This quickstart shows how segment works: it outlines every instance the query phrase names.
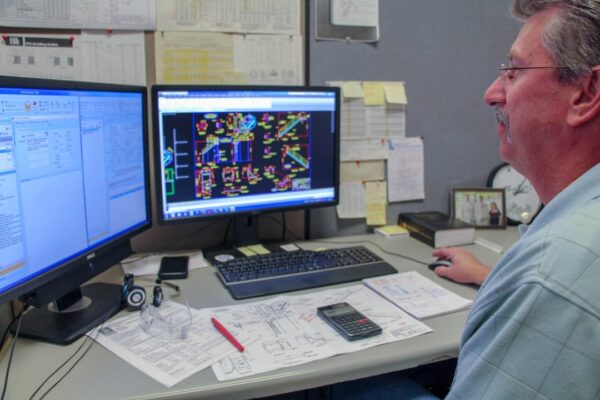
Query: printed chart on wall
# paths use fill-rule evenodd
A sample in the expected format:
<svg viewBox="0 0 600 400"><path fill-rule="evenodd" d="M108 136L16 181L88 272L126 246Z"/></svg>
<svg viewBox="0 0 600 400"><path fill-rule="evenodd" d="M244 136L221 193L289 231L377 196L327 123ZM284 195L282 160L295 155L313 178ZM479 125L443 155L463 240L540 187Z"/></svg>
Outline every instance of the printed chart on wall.
<svg viewBox="0 0 600 400"><path fill-rule="evenodd" d="M424 162L422 137L406 137L406 110L407 98L403 82L355 81L331 81L327 85L340 87L342 92L341 121L340 189L341 197L337 212L339 218L366 218L368 225L381 225L386 223L385 209L388 203L424 199ZM380 196L368 196L372 187L385 188L383 205Z"/></svg>
<svg viewBox="0 0 600 400"><path fill-rule="evenodd" d="M200 5L172 0L158 1L158 30L155 35L156 83L242 84L273 85L302 85L304 81L304 67L301 28L301 0L279 0L275 8L273 0L256 0L249 2L230 0L203 0Z"/></svg>

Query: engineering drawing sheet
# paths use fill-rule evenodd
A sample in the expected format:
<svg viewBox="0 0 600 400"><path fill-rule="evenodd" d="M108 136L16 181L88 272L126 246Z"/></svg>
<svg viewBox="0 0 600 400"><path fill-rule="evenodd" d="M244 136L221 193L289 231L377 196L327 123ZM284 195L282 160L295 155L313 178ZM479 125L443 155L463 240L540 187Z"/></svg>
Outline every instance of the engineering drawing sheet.
<svg viewBox="0 0 600 400"><path fill-rule="evenodd" d="M244 335L249 338L243 353L238 352L230 354L211 367L219 381L229 380L321 359L338 354L356 351L386 343L409 338L433 331L429 328L379 296L364 285L359 284L353 286L296 296L280 296L270 300L212 309L211 314L217 317L236 337ZM318 317L315 312L318 306L342 302L346 301L373 320L383 328L383 335L355 342L348 342Z"/></svg>

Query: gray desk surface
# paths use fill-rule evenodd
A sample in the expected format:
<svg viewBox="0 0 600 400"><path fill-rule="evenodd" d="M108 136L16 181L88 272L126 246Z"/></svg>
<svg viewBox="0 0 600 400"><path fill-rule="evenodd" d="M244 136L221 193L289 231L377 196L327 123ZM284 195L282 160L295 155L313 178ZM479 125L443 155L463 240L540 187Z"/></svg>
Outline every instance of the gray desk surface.
<svg viewBox="0 0 600 400"><path fill-rule="evenodd" d="M464 311L424 320L435 332L357 352L341 355L302 365L226 382L218 382L210 367L181 382L172 388L167 388L147 376L98 344L87 339L85 346L91 343L89 350L66 376L48 394L44 399L193 399L246 399L295 391L409 368L434 361L457 356L460 336L469 311ZM67 362L55 379L51 378L37 395L36 399L55 383L74 363L69 359L86 340L82 338L68 346L62 347L24 339L18 339L12 363L6 399L28 399L36 388L60 365ZM300 244L305 248L332 247L330 241L344 245L355 242L361 242L378 253L400 271L416 270L435 281L463 296L474 298L476 289L439 278L425 266L396 256L383 253L369 242L377 243L385 249L427 262L433 259L430 247L409 237L385 238L375 235L362 235L327 240L326 245L322 242L309 242ZM191 271L189 279L180 282L183 295L194 308L212 307L235 302L221 285L210 267ZM516 229L510 228L506 230L478 231L477 235L506 248L517 239ZM501 255L477 244L465 247L474 252L483 262L494 264ZM1 363L0 373L3 378L8 356ZM73 359L79 359L80 351Z"/></svg>

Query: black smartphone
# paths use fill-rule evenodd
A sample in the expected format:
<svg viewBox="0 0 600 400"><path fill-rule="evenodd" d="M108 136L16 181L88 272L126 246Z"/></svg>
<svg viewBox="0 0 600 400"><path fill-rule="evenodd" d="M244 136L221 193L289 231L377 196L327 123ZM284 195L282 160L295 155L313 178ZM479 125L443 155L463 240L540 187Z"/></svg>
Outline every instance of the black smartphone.
<svg viewBox="0 0 600 400"><path fill-rule="evenodd" d="M158 274L158 278L162 280L183 279L188 278L188 268L189 256L166 256L161 259L161 262Z"/></svg>
<svg viewBox="0 0 600 400"><path fill-rule="evenodd" d="M321 318L331 326L346 339L350 341L366 338L378 335L382 333L382 328L357 310L348 303L343 302L327 306L319 307L317 313Z"/></svg>

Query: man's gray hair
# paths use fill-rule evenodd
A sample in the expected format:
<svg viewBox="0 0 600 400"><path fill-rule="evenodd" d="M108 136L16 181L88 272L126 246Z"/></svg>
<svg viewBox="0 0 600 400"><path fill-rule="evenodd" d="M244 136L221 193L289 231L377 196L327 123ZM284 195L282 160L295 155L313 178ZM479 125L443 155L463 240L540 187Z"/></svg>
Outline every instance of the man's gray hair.
<svg viewBox="0 0 600 400"><path fill-rule="evenodd" d="M552 8L557 8L561 10L554 19L549 22L543 35L543 45L551 54L557 65L570 67L557 69L556 73L560 82L572 82L590 72L591 68L600 64L600 0L514 0L512 12L516 18L524 20L541 11Z"/></svg>

